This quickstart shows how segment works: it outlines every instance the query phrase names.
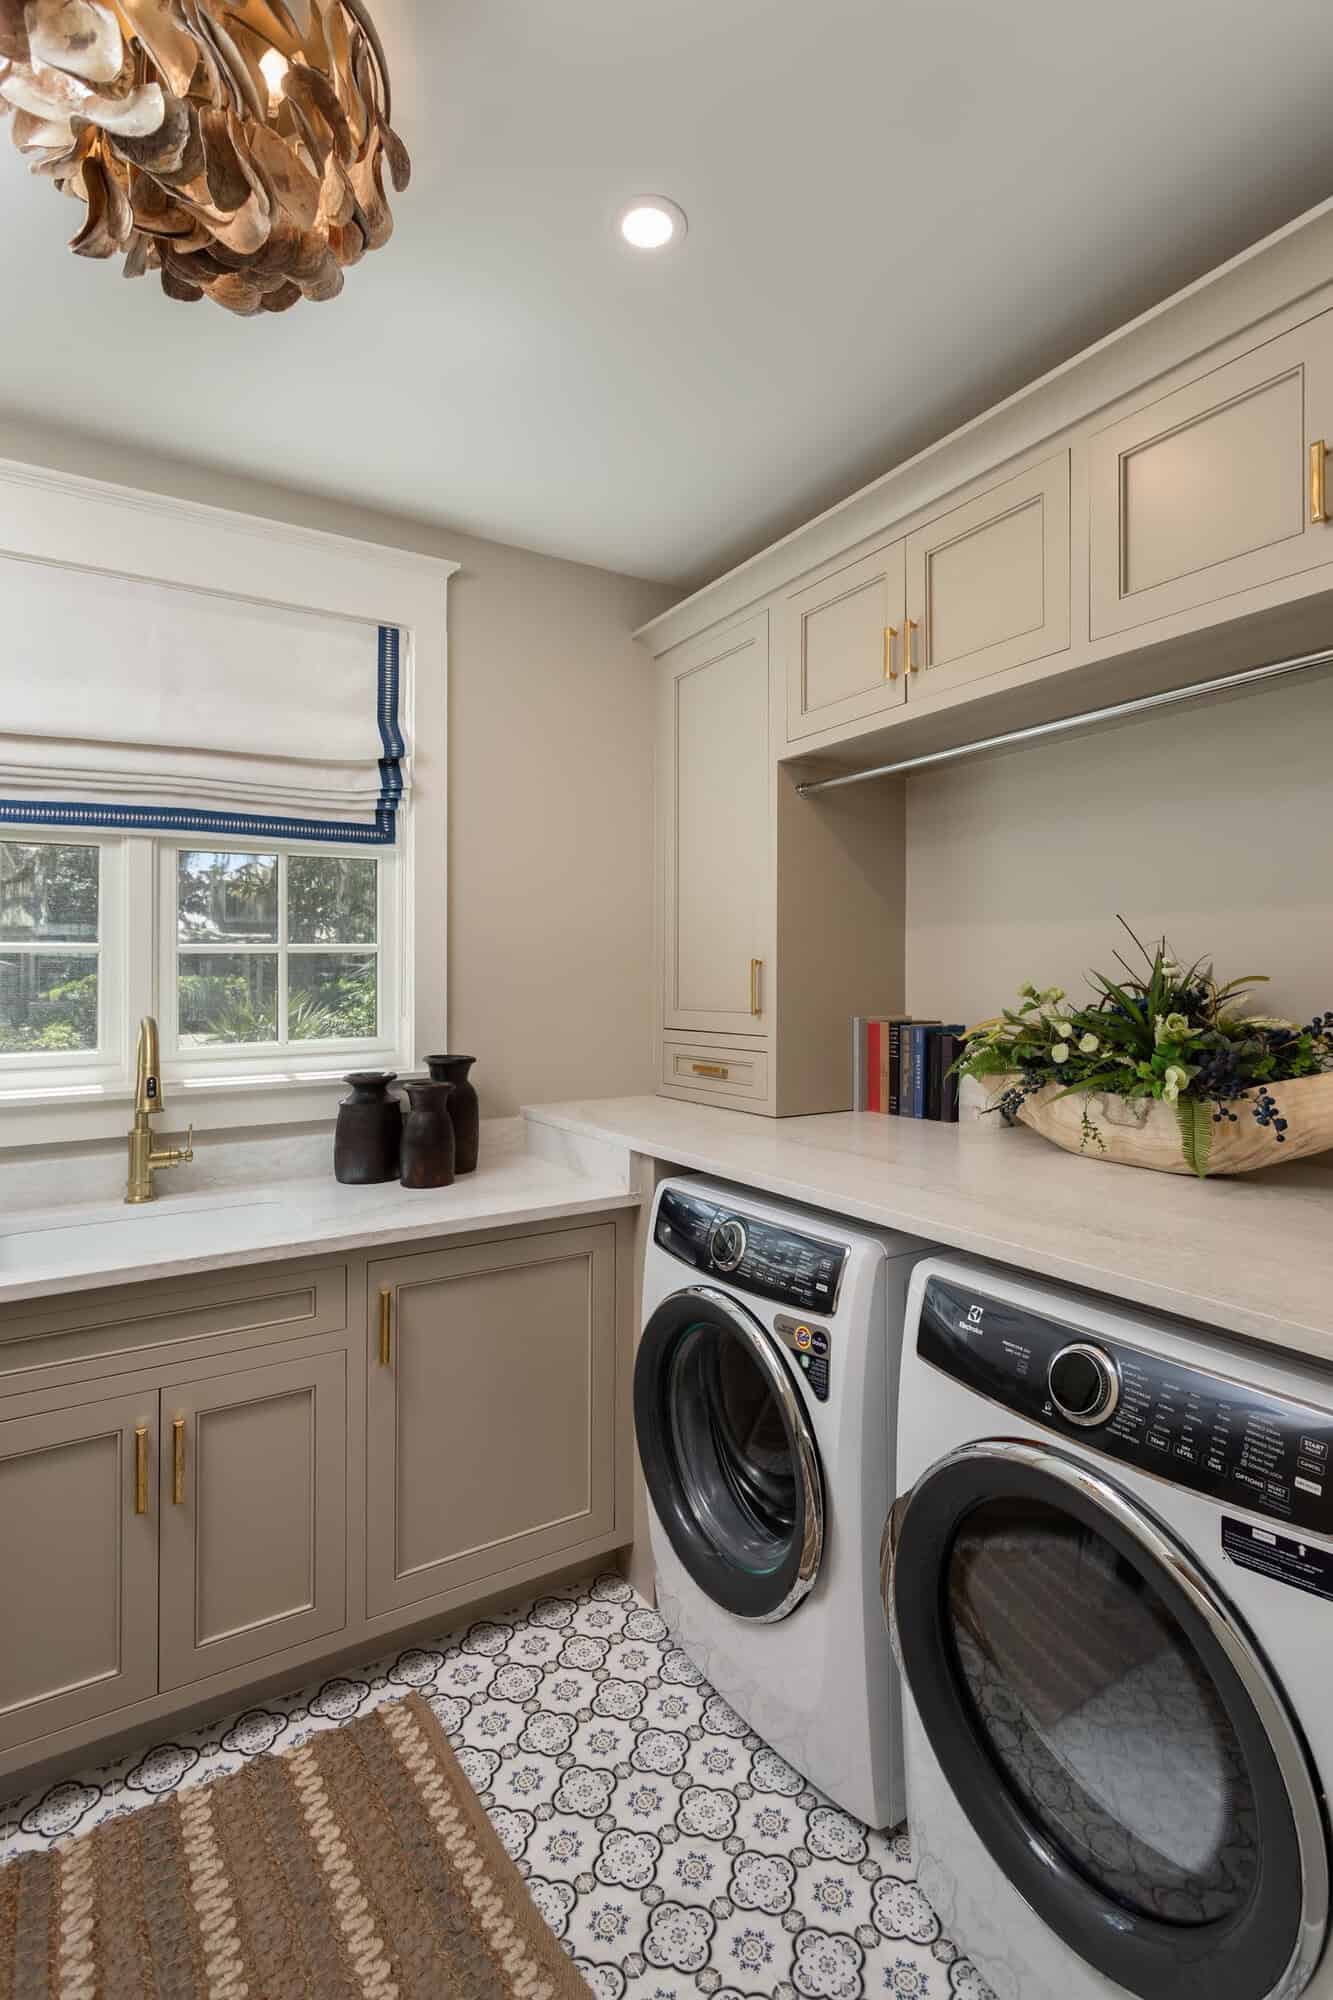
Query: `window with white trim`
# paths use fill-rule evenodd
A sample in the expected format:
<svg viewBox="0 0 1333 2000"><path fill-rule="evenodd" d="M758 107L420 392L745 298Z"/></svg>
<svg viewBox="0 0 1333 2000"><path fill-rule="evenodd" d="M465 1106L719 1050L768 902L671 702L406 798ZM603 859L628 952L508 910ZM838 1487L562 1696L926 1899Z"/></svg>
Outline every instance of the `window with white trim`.
<svg viewBox="0 0 1333 2000"><path fill-rule="evenodd" d="M91 832L79 839L36 827L0 830L0 1093L118 1086L130 1078L134 1029L142 1012L159 1020L165 1075L185 1083L232 1082L254 1077L340 1075L348 1066L383 1067L409 1060L401 1007L405 932L399 854L239 838L201 842L198 838Z"/></svg>

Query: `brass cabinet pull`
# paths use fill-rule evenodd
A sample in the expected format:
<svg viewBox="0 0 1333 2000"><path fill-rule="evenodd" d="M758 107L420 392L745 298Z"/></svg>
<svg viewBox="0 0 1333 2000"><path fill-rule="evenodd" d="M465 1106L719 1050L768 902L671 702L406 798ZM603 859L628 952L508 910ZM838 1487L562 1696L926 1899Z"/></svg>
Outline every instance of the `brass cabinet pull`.
<svg viewBox="0 0 1333 2000"><path fill-rule="evenodd" d="M1309 484L1310 524L1325 524L1329 518L1326 508L1326 485L1325 476L1327 445L1325 440L1320 439L1311 443L1309 449Z"/></svg>
<svg viewBox="0 0 1333 2000"><path fill-rule="evenodd" d="M135 1428L135 1488L134 1509L135 1515L145 1515L148 1510L148 1426L140 1425Z"/></svg>
<svg viewBox="0 0 1333 2000"><path fill-rule="evenodd" d="M888 624L884 629L883 641L884 651L883 667L884 677L890 681L898 679L898 675L893 663L893 648L897 633L897 627Z"/></svg>
<svg viewBox="0 0 1333 2000"><path fill-rule="evenodd" d="M694 1062L691 1067L696 1075L715 1077L726 1079L729 1075L728 1066L722 1064Z"/></svg>
<svg viewBox="0 0 1333 2000"><path fill-rule="evenodd" d="M379 1298L379 1357L380 1365L386 1367L391 1366L392 1350L392 1323L393 1289L387 1286L381 1288Z"/></svg>
<svg viewBox="0 0 1333 2000"><path fill-rule="evenodd" d="M914 673L920 670L916 654L916 635L918 628L917 621L909 618L905 621L904 636L904 652L907 671Z"/></svg>
<svg viewBox="0 0 1333 2000"><path fill-rule="evenodd" d="M185 1498L185 1466L186 1418L178 1417L173 1422L173 1504L182 1505Z"/></svg>
<svg viewBox="0 0 1333 2000"><path fill-rule="evenodd" d="M757 1017L762 1011L760 996L760 979L763 963L762 959L754 958L750 961L750 1015Z"/></svg>

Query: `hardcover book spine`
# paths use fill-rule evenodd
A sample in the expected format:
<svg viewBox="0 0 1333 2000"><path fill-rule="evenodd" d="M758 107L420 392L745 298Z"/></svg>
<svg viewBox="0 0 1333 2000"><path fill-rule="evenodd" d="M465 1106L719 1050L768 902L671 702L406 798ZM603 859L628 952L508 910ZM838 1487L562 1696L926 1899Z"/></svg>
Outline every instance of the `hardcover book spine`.
<svg viewBox="0 0 1333 2000"><path fill-rule="evenodd" d="M853 1017L851 1023L851 1107L854 1112L865 1110L867 1087L865 1053L867 1023L865 1017Z"/></svg>
<svg viewBox="0 0 1333 2000"><path fill-rule="evenodd" d="M912 1116L913 1064L915 1051L913 1029L905 1023L900 1029L900 1068L899 1111L902 1116Z"/></svg>
<svg viewBox="0 0 1333 2000"><path fill-rule="evenodd" d="M925 1117L927 1077L927 1058L929 1031L926 1026L913 1026L909 1031L911 1047L911 1086L910 1115L918 1119Z"/></svg>
<svg viewBox="0 0 1333 2000"><path fill-rule="evenodd" d="M944 1048L949 1039L947 1032L941 1029L932 1032L928 1040L927 1071L927 1080L925 1096L925 1117L936 1122L941 1118L942 1086L943 1074L941 1060Z"/></svg>
<svg viewBox="0 0 1333 2000"><path fill-rule="evenodd" d="M941 1095L939 1117L944 1122L959 1122L960 1080L958 1074L949 1074L963 1052L964 1040L960 1033L950 1032L941 1035Z"/></svg>
<svg viewBox="0 0 1333 2000"><path fill-rule="evenodd" d="M867 1110L878 1113L885 1109L880 1093L881 1062L880 1057L883 1025L877 1018L867 1022L866 1070L867 1074Z"/></svg>
<svg viewBox="0 0 1333 2000"><path fill-rule="evenodd" d="M894 1020L888 1026L888 1084L887 1107L890 1114L899 1115L901 1111L902 1045L906 1027L902 1021Z"/></svg>

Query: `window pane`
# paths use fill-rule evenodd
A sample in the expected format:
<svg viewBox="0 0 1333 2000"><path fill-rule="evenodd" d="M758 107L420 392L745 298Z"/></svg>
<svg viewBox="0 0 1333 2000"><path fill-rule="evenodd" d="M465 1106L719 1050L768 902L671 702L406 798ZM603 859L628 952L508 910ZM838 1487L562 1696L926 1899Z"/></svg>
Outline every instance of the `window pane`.
<svg viewBox="0 0 1333 2000"><path fill-rule="evenodd" d="M0 841L0 940L17 943L45 941L95 943L98 938L98 887L99 853L96 846Z"/></svg>
<svg viewBox="0 0 1333 2000"><path fill-rule="evenodd" d="M374 1036L377 1030L376 958L359 954L312 953L292 957L289 962L288 1010L288 1035L291 1042Z"/></svg>
<svg viewBox="0 0 1333 2000"><path fill-rule="evenodd" d="M0 947L0 1054L44 1052L57 1053L96 1049L98 1041L98 969L94 954L31 953Z"/></svg>
<svg viewBox="0 0 1333 2000"><path fill-rule="evenodd" d="M178 1029L181 1046L262 1044L277 1041L277 954L205 954L182 951L178 963Z"/></svg>
<svg viewBox="0 0 1333 2000"><path fill-rule="evenodd" d="M377 862L360 858L291 856L288 865L288 921L290 941L297 943L367 944L376 942L377 896Z"/></svg>
<svg viewBox="0 0 1333 2000"><path fill-rule="evenodd" d="M180 943L276 943L278 935L277 888L277 858L273 855L182 850L178 852L178 939Z"/></svg>

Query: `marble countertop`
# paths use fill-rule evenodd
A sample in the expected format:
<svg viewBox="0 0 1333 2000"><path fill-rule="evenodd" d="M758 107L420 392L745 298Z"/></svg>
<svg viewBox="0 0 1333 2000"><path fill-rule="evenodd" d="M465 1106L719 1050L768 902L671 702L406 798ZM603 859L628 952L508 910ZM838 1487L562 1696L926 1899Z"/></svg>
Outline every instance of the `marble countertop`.
<svg viewBox="0 0 1333 2000"><path fill-rule="evenodd" d="M181 1277L221 1269L376 1246L434 1240L491 1227L586 1215L638 1204L624 1173L583 1169L526 1147L524 1130L517 1120L509 1130L483 1129L483 1155L478 1170L446 1189L413 1191L392 1183L366 1187L339 1186L328 1173L265 1177L243 1187L227 1178L175 1192L164 1179L158 1201L132 1209L117 1201L81 1201L6 1211L0 1225L0 1305L116 1284Z"/></svg>
<svg viewBox="0 0 1333 2000"><path fill-rule="evenodd" d="M608 1172L619 1152L643 1155L879 1225L904 1230L999 1263L1333 1363L1333 1165L1302 1161L1241 1177L1203 1182L1066 1155L1030 1131L987 1118L953 1125L853 1113L777 1120L649 1096L530 1106L524 1113L551 1158L562 1134L571 1160L590 1165L602 1149Z"/></svg>

